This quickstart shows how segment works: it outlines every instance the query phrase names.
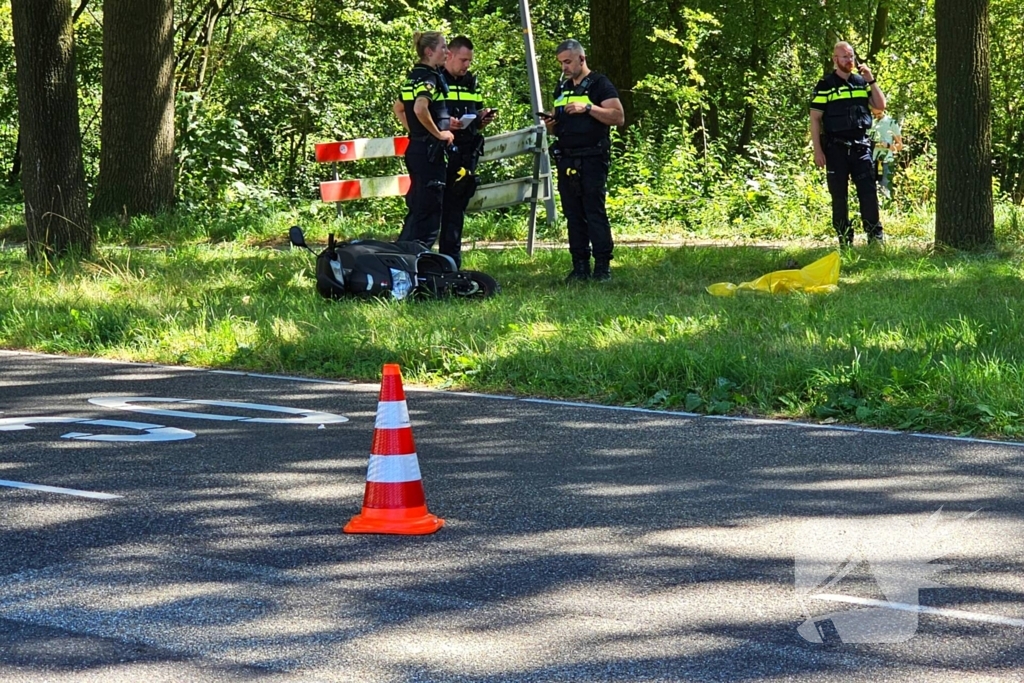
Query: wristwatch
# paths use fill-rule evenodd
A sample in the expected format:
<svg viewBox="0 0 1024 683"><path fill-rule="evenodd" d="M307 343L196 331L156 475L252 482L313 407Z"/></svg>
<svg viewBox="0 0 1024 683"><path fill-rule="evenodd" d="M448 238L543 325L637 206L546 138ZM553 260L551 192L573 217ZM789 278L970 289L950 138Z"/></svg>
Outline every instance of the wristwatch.
<svg viewBox="0 0 1024 683"><path fill-rule="evenodd" d="M866 84L870 86L870 85L874 85L877 81L878 80L874 79L870 81L866 81Z"/></svg>
<svg viewBox="0 0 1024 683"><path fill-rule="evenodd" d="M585 112L589 114L592 109L592 104L590 104L588 103L585 107Z"/></svg>

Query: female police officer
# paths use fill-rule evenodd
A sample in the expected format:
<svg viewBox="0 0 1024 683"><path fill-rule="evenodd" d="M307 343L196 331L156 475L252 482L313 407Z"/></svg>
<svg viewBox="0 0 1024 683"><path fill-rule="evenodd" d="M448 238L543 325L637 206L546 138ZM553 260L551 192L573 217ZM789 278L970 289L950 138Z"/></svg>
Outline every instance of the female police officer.
<svg viewBox="0 0 1024 683"><path fill-rule="evenodd" d="M405 156L405 162L410 178L410 186L405 198L408 210L399 240L417 240L429 249L436 241L440 228L446 173L446 160L445 149L455 140L449 129L449 118L445 100L448 88L440 69L444 64L448 51L444 36L439 32L414 33L414 43L419 61L409 73L401 91L401 98L395 102L394 112L409 132L410 141Z"/></svg>

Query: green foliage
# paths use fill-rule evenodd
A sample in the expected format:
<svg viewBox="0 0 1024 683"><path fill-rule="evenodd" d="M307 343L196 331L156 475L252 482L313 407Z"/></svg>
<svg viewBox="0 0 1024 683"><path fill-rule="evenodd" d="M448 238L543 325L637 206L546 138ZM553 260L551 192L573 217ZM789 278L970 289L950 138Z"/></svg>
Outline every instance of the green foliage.
<svg viewBox="0 0 1024 683"><path fill-rule="evenodd" d="M394 235L405 208L400 199L348 203L337 220L334 207L319 204L317 186L331 171L313 161L313 145L327 140L397 135L401 128L390 112L401 80L413 61L412 32L433 29L470 36L476 44L474 67L487 102L502 112L489 133L519 129L530 121L531 109L516 2L366 0L350 4L327 0L250 0L232 5L215 23L208 47L201 35L181 30L209 7L198 0L184 0L176 7L178 66L177 134L179 218L100 227L112 241L260 238L273 234L285 214L326 233ZM632 51L635 81L616 85L633 90L639 121L621 136L609 186L609 207L619 236L640 238L741 237L748 239L830 238L824 177L812 164L807 137L807 94L825 69L834 39L851 39L864 57L872 31L877 2L808 3L797 0L701 0L687 3L635 3L632 25L622 32ZM871 63L904 130L905 151L897 157L894 198L884 216L887 231L922 240L929 234L935 187L934 0L890 3L888 33ZM1024 96L1021 92L1024 18L1015 0L991 0L994 171L1000 191L1009 203L1024 203ZM103 6L92 4L75 25L85 168L91 183L98 171ZM558 0L539 0L531 4L541 86L546 101L560 75L553 53L556 44L570 35L587 43L587 6ZM15 81L8 6L0 7L0 157L8 170L16 138ZM525 238L525 210L515 209L469 219L468 240ZM344 178L404 173L401 159L343 164ZM484 182L526 174L531 160L523 156L481 167ZM17 235L19 196L0 197L8 235ZM564 228L540 226L545 239L564 239ZM181 58L192 49L200 56L191 61Z"/></svg>
<svg viewBox="0 0 1024 683"><path fill-rule="evenodd" d="M1024 16L1018 3L1007 0L990 0L990 18L991 34L990 38L992 70L991 78L993 123L992 138L995 172L1001 191L1008 195L1016 205L1024 203L1024 104L1021 100L1021 89L1019 85L1024 77L1024 43L1019 39L1024 32Z"/></svg>
<svg viewBox="0 0 1024 683"><path fill-rule="evenodd" d="M14 65L13 29L10 3L3 3L0 7L0 158L5 159L13 158L17 135L16 129L17 115L17 94L16 71L8 65Z"/></svg>
<svg viewBox="0 0 1024 683"><path fill-rule="evenodd" d="M176 184L185 208L226 203L229 211L238 207L237 195L246 193L246 185L238 178L251 169L249 162L249 137L241 122L231 117L218 105L207 106L195 93L179 93L176 108L178 162Z"/></svg>

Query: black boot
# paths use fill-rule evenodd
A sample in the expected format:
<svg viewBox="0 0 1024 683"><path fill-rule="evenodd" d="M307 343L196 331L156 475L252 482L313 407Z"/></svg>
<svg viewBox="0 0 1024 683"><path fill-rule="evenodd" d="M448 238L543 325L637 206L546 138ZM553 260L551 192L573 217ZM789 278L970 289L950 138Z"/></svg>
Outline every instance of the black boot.
<svg viewBox="0 0 1024 683"><path fill-rule="evenodd" d="M573 257L573 269L566 277L564 282L569 283L588 280L591 276L590 265L590 261L589 257L583 258Z"/></svg>
<svg viewBox="0 0 1024 683"><path fill-rule="evenodd" d="M606 282L610 281L612 278L610 270L610 258L606 257L595 257L595 263L593 277L594 281Z"/></svg>
<svg viewBox="0 0 1024 683"><path fill-rule="evenodd" d="M876 245L880 246L884 244L884 232L881 223L870 224L865 223L865 228L867 235L867 240L869 245Z"/></svg>

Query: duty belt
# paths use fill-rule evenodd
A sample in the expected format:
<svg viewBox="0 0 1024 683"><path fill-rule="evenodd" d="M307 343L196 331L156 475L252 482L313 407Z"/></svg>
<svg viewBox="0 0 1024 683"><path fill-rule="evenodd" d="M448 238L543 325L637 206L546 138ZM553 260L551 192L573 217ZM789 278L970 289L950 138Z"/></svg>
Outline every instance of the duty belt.
<svg viewBox="0 0 1024 683"><path fill-rule="evenodd" d="M551 148L551 152L556 158L563 155L569 158L579 158L604 155L610 148L610 143L606 141L602 141L597 145L588 147L574 148L565 148L556 143Z"/></svg>
<svg viewBox="0 0 1024 683"><path fill-rule="evenodd" d="M842 138L825 134L825 144L828 146L837 145L841 145L849 148L855 146L860 146L871 147L871 142L865 135L858 139L854 139Z"/></svg>

